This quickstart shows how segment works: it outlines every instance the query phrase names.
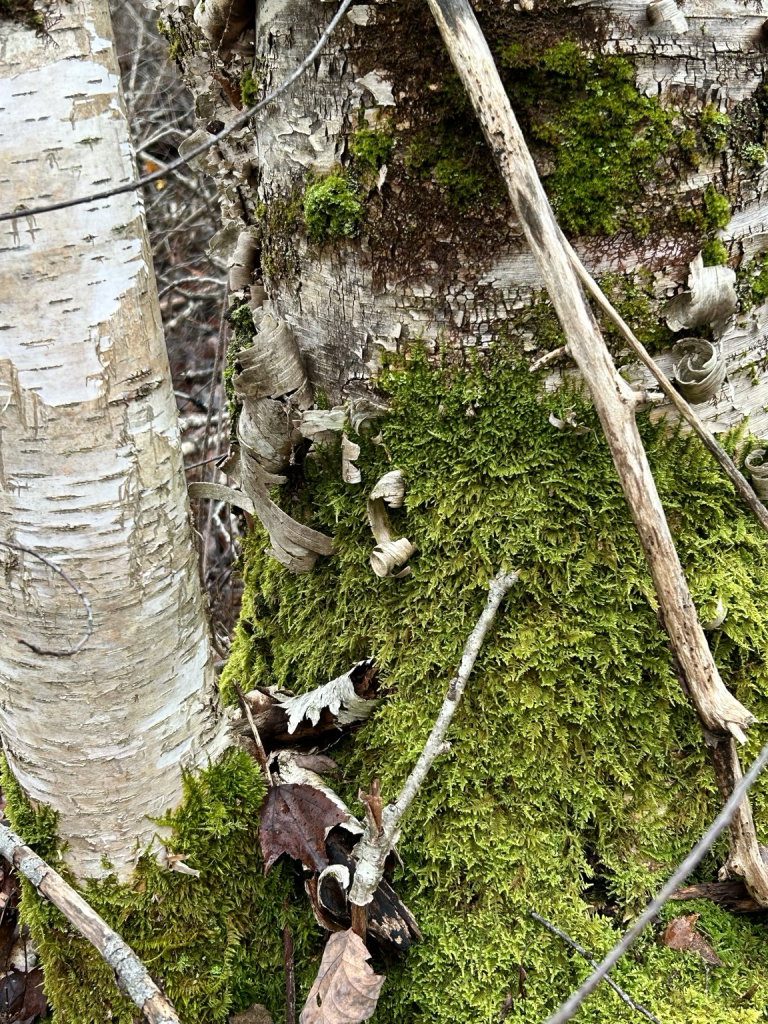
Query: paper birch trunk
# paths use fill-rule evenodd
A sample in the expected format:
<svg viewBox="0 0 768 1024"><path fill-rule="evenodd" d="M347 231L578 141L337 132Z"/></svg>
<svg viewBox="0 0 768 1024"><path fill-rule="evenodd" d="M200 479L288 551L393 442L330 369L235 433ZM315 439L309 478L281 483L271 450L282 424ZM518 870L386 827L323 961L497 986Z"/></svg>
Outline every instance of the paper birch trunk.
<svg viewBox="0 0 768 1024"><path fill-rule="evenodd" d="M0 539L34 550L65 572L93 606L93 631L77 654L56 656L33 651L73 649L86 633L85 607L65 581L35 556L0 548L4 576L0 588L0 728L6 757L26 796L59 812L59 834L70 868L79 876L100 876L109 866L123 878L157 829L150 820L179 801L182 768L203 765L223 749L207 623L190 527L178 427L141 199L134 193L37 217L20 217L0 227ZM47 41L8 21L0 25L0 209L12 210L85 194L130 180L136 172L121 93L108 9L105 0L85 0L63 6Z"/></svg>

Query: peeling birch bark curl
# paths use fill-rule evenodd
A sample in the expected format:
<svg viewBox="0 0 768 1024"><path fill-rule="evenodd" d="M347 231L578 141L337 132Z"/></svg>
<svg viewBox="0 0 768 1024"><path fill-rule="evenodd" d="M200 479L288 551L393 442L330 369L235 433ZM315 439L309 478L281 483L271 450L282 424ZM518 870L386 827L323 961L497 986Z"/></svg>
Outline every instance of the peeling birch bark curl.
<svg viewBox="0 0 768 1024"><path fill-rule="evenodd" d="M465 88L507 186L515 210L565 334L567 348L588 385L649 567L671 647L700 718L708 730L719 736L731 735L743 743L746 729L755 718L725 687L706 641L681 566L635 420L636 397L618 373L576 276L574 261L560 231L496 67L469 0L427 0L451 58ZM748 864L753 876L744 878L751 892L768 905L768 870L753 856Z"/></svg>
<svg viewBox="0 0 768 1024"><path fill-rule="evenodd" d="M726 364L719 346L703 339L690 337L678 340L673 347L673 375L678 389L690 403L701 404L718 394L725 379L726 371Z"/></svg>
<svg viewBox="0 0 768 1024"><path fill-rule="evenodd" d="M240 232L236 246L228 264L228 281L230 291L237 292L252 285L257 249L256 240L251 228Z"/></svg>
<svg viewBox="0 0 768 1024"><path fill-rule="evenodd" d="M363 837L352 852L357 861L357 868L349 895L350 902L360 908L369 904L383 876L386 859L399 837L399 823L418 793L436 758L450 749L445 741L448 730L488 631L494 621L502 600L518 578L517 572L499 572L491 581L485 606L465 645L456 675L450 682L441 708L416 764L404 784L395 802L387 805L382 811L381 827L378 831L367 814Z"/></svg>
<svg viewBox="0 0 768 1024"><path fill-rule="evenodd" d="M734 271L726 266L704 267L701 253L691 262L688 281L689 291L676 296L668 303L664 315L671 330L676 332L702 326L708 324L713 324L716 331L723 329L727 321L738 310L738 299L735 289L736 276Z"/></svg>
<svg viewBox="0 0 768 1024"><path fill-rule="evenodd" d="M683 34L687 32L688 28L687 20L677 6L675 0L651 0L646 9L647 17L650 23L660 29L665 29L678 34Z"/></svg>
<svg viewBox="0 0 768 1024"><path fill-rule="evenodd" d="M331 538L294 520L270 499L269 488L286 482L280 471L288 465L297 434L293 425L294 418L309 409L313 401L313 394L296 341L288 324L256 309L253 322L259 327L251 347L238 354L239 373L232 380L235 394L242 403L237 429L237 446L222 467L238 483L238 489L250 498L253 511L269 534L271 545L267 552L294 573L311 571L319 554L328 555L334 550Z"/></svg>
<svg viewBox="0 0 768 1024"><path fill-rule="evenodd" d="M753 449L747 456L745 460L745 465L751 477L754 489L760 497L768 498L768 461L765 460L768 453L768 442L761 442L764 446Z"/></svg>
<svg viewBox="0 0 768 1024"><path fill-rule="evenodd" d="M392 541L385 505L394 508L402 507L405 490L404 479L401 470L394 470L381 477L370 493L367 504L367 512L372 531L377 543L370 556L370 562L374 572L380 578L391 576L402 577L410 574L410 567L406 566L398 572L393 571L399 566L403 566L411 555L416 551L416 547L405 537Z"/></svg>
<svg viewBox="0 0 768 1024"><path fill-rule="evenodd" d="M66 918L98 951L104 960L114 972L119 986L152 1024L182 1024L170 1002L164 997L135 953L124 941L59 874L28 847L21 838L4 825L0 825L0 854L7 860L48 900L61 911Z"/></svg>

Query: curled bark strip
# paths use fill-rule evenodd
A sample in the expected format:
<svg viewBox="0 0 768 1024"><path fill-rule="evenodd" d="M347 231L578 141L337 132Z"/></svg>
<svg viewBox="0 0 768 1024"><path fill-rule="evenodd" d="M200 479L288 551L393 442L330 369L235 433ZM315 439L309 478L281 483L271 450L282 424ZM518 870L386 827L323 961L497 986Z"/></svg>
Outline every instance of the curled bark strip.
<svg viewBox="0 0 768 1024"><path fill-rule="evenodd" d="M666 29L678 34L683 34L687 32L688 28L687 20L677 6L675 0L651 0L646 9L647 18L649 22L660 29Z"/></svg>
<svg viewBox="0 0 768 1024"><path fill-rule="evenodd" d="M238 354L239 373L233 378L234 392L243 403L237 426L238 446L226 463L227 472L234 477L251 500L255 514L269 534L271 544L268 553L295 574L310 571L319 555L330 555L333 550L333 539L295 521L270 498L269 487L286 482L278 473L288 465L296 433L293 425L294 417L308 409L314 398L294 335L288 324L257 310L254 319L259 328L252 346Z"/></svg>
<svg viewBox="0 0 768 1024"><path fill-rule="evenodd" d="M241 34L254 23L254 6L251 0L205 0L195 7L194 19L205 36L220 53L223 58L227 55L228 50Z"/></svg>
<svg viewBox="0 0 768 1024"><path fill-rule="evenodd" d="M180 1024L180 1020L172 1006L162 994L145 967L133 951L62 877L27 846L20 837L5 826L0 825L0 854L15 866L20 873L30 881L39 892L62 912L67 919L98 951L115 974L119 986L130 998L152 1024Z"/></svg>
<svg viewBox="0 0 768 1024"><path fill-rule="evenodd" d="M359 484L361 481L361 475L360 471L354 462L360 455L360 446L349 440L343 433L341 450L342 452L342 477L345 483L352 484Z"/></svg>
<svg viewBox="0 0 768 1024"><path fill-rule="evenodd" d="M241 490L224 485L210 482L191 482L188 486L188 494L191 499L207 499L221 501L240 508L252 515L256 514L253 503L249 497Z"/></svg>
<svg viewBox="0 0 768 1024"><path fill-rule="evenodd" d="M405 489L404 479L401 471L394 470L381 477L370 493L367 504L367 512L372 531L377 543L369 558L375 574L381 578L392 576L404 576L410 574L410 567L406 567L396 574L394 570L399 566L403 566L416 549L415 545L405 538L392 541L385 505L394 508L402 507Z"/></svg>
<svg viewBox="0 0 768 1024"><path fill-rule="evenodd" d="M86 632L72 649L52 649L42 648L27 640L17 638L18 642L40 655L63 657L71 656L80 651L93 632L94 627L91 604L88 599L65 571L41 554L33 549L2 540L0 540L0 545L9 550L35 557L60 576L74 591L84 606L86 613Z"/></svg>
<svg viewBox="0 0 768 1024"><path fill-rule="evenodd" d="M718 394L725 378L726 364L719 346L706 340L692 337L687 337L677 341L673 348L673 377L679 390L688 401L694 404L701 404Z"/></svg>
<svg viewBox="0 0 768 1024"><path fill-rule="evenodd" d="M229 290L235 292L251 286L256 259L257 245L253 233L249 228L240 232L235 249L229 261Z"/></svg>
<svg viewBox="0 0 768 1024"><path fill-rule="evenodd" d="M736 279L735 271L726 266L704 267L701 253L691 262L688 283L690 291L672 299L666 308L665 317L670 328L674 332L714 323L716 329L722 329L729 318L738 308L738 298L734 287Z"/></svg>
<svg viewBox="0 0 768 1024"><path fill-rule="evenodd" d="M760 442L761 446L754 449L748 454L745 460L745 465L750 475L754 489L761 498L768 498L768 461L766 461L766 456L768 452L768 442Z"/></svg>

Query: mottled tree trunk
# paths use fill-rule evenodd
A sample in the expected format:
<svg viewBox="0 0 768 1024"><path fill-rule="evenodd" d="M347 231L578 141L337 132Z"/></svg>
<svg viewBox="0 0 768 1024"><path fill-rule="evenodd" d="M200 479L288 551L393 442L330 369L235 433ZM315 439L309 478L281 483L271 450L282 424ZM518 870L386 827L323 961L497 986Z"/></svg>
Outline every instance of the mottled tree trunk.
<svg viewBox="0 0 768 1024"><path fill-rule="evenodd" d="M0 539L35 551L65 572L92 604L94 629L79 651L66 657L37 651L73 649L88 631L84 606L64 580L32 554L0 549L5 574L0 593L0 729L7 759L26 796L56 809L69 865L78 876L99 876L108 864L123 878L157 829L149 819L179 802L182 767L203 765L223 748L208 630L190 527L175 404L164 345L141 198L132 194L36 217L22 216L0 228ZM8 22L0 24L0 207L5 211L77 196L132 179L135 172L107 6L102 0L65 4L48 40Z"/></svg>

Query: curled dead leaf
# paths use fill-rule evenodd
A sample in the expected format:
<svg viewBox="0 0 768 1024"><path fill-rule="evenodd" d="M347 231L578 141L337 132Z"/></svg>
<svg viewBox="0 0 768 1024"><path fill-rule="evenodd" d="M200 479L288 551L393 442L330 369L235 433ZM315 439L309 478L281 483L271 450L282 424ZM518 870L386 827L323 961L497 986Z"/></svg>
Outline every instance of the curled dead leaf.
<svg viewBox="0 0 768 1024"><path fill-rule="evenodd" d="M326 946L319 970L299 1019L299 1024L357 1024L371 1017L376 1007L384 977L376 975L367 962L370 955L361 938L350 929L331 935Z"/></svg>
<svg viewBox="0 0 768 1024"><path fill-rule="evenodd" d="M724 966L712 947L702 935L695 930L695 925L699 915L695 913L671 919L667 924L660 937L660 943L672 949L698 953L707 963L719 967Z"/></svg>
<svg viewBox="0 0 768 1024"><path fill-rule="evenodd" d="M328 864L325 841L327 830L350 817L323 793L309 785L299 784L283 784L271 787L262 807L260 825L260 838L266 874L281 854L285 853L300 861L307 870L321 872Z"/></svg>

